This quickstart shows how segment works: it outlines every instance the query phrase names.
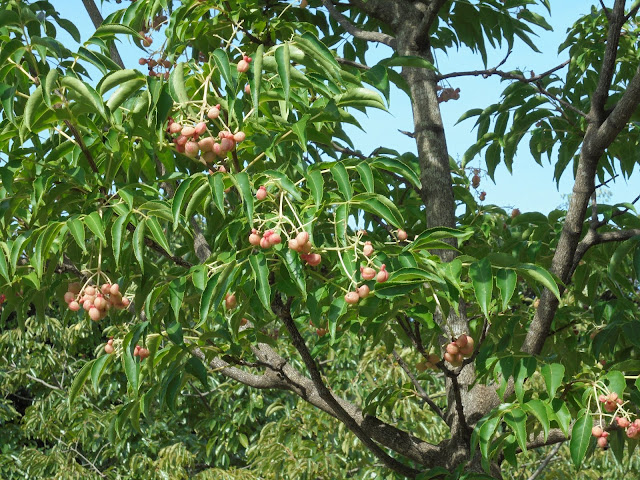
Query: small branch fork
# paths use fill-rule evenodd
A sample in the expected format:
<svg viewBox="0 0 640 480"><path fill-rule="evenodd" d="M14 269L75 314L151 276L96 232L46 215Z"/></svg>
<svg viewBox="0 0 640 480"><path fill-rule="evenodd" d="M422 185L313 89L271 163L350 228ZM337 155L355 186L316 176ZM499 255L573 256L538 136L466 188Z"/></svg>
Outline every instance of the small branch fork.
<svg viewBox="0 0 640 480"><path fill-rule="evenodd" d="M429 396L415 376L411 371L406 363L398 353L394 349L392 353L398 363L405 372L409 378L416 389L418 395L441 419L445 420L445 415L443 411L433 401Z"/></svg>
<svg viewBox="0 0 640 480"><path fill-rule="evenodd" d="M394 49L396 48L396 39L390 35L379 32L370 32L359 28L354 25L341 13L337 9L330 0L322 0L323 5L327 8L331 17L333 17L345 31L354 37L360 39L367 41L371 41L384 44Z"/></svg>

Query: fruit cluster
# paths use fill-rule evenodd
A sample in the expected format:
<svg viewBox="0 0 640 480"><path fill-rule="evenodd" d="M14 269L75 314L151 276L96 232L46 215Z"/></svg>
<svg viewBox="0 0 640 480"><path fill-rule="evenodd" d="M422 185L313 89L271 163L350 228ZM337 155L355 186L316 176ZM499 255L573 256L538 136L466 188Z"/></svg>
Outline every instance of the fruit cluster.
<svg viewBox="0 0 640 480"><path fill-rule="evenodd" d="M438 103L442 103L451 100L458 100L460 97L460 88L453 89L451 86L447 88L441 88L438 97Z"/></svg>
<svg viewBox="0 0 640 480"><path fill-rule="evenodd" d="M244 55L242 59L238 62L237 67L237 71L240 73L245 73L249 70L250 66L250 62L252 61L252 58L245 55Z"/></svg>
<svg viewBox="0 0 640 480"><path fill-rule="evenodd" d="M173 63L164 58L157 60L155 60L150 57L148 58L140 58L138 62L141 66L146 64L149 70L148 75L151 77L159 76L163 76L166 81L170 75L170 70L173 66ZM158 68L163 68L165 69L164 73L157 70Z"/></svg>
<svg viewBox="0 0 640 480"><path fill-rule="evenodd" d="M597 438L597 443L599 447L604 448L607 446L608 442L607 438L609 435L609 433L603 430L602 427L598 426L594 426L592 429L592 435Z"/></svg>
<svg viewBox="0 0 640 480"><path fill-rule="evenodd" d="M623 402L621 398L619 398L618 393L612 392L607 395L600 395L598 400L602 403L605 410L610 413L615 411Z"/></svg>
<svg viewBox="0 0 640 480"><path fill-rule="evenodd" d="M173 138L173 142L177 151L186 155L191 158L196 158L200 152L202 159L208 165L213 164L218 157L226 156L226 153L234 149L237 143L244 141L246 137L245 133L241 131L234 133L224 130L219 131L218 136L219 142L212 136L207 136L201 139L200 138L207 130L207 124L203 121L191 126L184 126L180 123L176 122L170 116L168 120L167 133L177 135ZM207 117L212 120L218 118L220 114L220 104L212 107L208 110Z"/></svg>
<svg viewBox="0 0 640 480"><path fill-rule="evenodd" d="M150 353L148 349L139 345L136 345L133 355L134 357L137 356L139 357L141 361L148 357Z"/></svg>
<svg viewBox="0 0 640 480"><path fill-rule="evenodd" d="M79 311L81 307L88 312L89 316L93 321L97 321L105 317L111 308L124 309L129 306L130 300L122 295L119 290L119 285L106 283L99 289L92 285L86 285L82 288L79 282L73 282L68 285L68 290L64 295L64 299L71 311Z"/></svg>
<svg viewBox="0 0 640 480"><path fill-rule="evenodd" d="M474 341L472 337L463 333L458 338L447 345L445 351L443 359L455 367L461 366L464 359L472 356L474 349Z"/></svg>

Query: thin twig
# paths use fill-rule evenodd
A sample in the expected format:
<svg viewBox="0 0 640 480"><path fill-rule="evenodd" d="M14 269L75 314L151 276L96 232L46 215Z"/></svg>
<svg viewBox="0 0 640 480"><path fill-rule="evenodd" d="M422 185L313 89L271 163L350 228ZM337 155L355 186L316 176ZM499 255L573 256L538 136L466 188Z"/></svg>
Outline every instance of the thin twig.
<svg viewBox="0 0 640 480"><path fill-rule="evenodd" d="M562 443L557 443L552 449L551 451L539 466L527 480L534 480L541 474L551 461L558 452L562 445Z"/></svg>
<svg viewBox="0 0 640 480"><path fill-rule="evenodd" d="M420 384L416 377L413 374L406 363L394 349L392 353L394 357L398 363L405 372L409 378L416 389L418 395L423 401L427 403L434 412L441 418L445 421L445 416L443 411L434 403L427 393Z"/></svg>

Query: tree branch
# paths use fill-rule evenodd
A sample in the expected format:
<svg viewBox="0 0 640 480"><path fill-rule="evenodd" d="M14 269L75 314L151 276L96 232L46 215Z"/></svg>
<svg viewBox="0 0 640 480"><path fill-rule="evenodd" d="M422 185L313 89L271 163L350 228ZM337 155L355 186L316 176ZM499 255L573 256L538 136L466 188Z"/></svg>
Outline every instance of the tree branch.
<svg viewBox="0 0 640 480"><path fill-rule="evenodd" d="M343 14L339 12L330 0L322 0L323 4L328 11L331 17L335 19L342 28L348 33L354 37L362 40L376 42L384 44L394 49L396 48L396 42L395 38L387 34L379 32L372 32L360 29L351 23Z"/></svg>
<svg viewBox="0 0 640 480"><path fill-rule="evenodd" d="M383 451L344 408L339 403L324 383L321 373L297 328L290 313L290 300L285 305L280 298L276 297L273 310L282 321L287 329L291 338L292 343L301 356L304 363L311 376L315 388L320 396L329 406L333 411L335 416L360 439L367 448L390 469L409 477L415 477L419 472L401 463Z"/></svg>
<svg viewBox="0 0 640 480"><path fill-rule="evenodd" d="M541 474L551 461L558 452L562 445L562 443L557 443L536 470L532 474L527 480L534 480Z"/></svg>
<svg viewBox="0 0 640 480"><path fill-rule="evenodd" d="M104 21L101 14L94 1L95 0L81 0L93 24L96 29L101 26ZM115 45L115 42L110 42L109 46L110 52L110 58L123 69L125 68L124 64Z"/></svg>
<svg viewBox="0 0 640 480"><path fill-rule="evenodd" d="M416 389L418 395L441 419L445 420L445 416L443 411L437 406L422 387L417 379L410 370L408 366L400 356L394 349L392 353L398 363L405 372L409 378Z"/></svg>

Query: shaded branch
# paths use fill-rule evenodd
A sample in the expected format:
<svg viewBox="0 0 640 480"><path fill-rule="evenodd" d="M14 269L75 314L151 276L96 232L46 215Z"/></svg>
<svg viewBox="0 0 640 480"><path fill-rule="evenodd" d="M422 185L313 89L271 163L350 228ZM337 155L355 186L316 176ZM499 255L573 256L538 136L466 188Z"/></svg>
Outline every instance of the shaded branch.
<svg viewBox="0 0 640 480"><path fill-rule="evenodd" d="M64 120L65 124L73 136L94 173L98 174L99 172L97 165L91 153L88 149L83 140L79 132L72 123L68 120Z"/></svg>
<svg viewBox="0 0 640 480"><path fill-rule="evenodd" d="M445 416L443 411L437 406L422 387L417 379L410 370L408 366L400 356L394 349L392 353L398 363L405 372L409 378L416 389L416 392L423 401L428 404L431 409L442 419L445 420Z"/></svg>
<svg viewBox="0 0 640 480"><path fill-rule="evenodd" d="M342 28L348 33L354 37L362 40L376 42L384 44L394 49L396 48L396 39L390 35L379 32L372 32L360 29L351 23L348 18L337 10L330 0L322 0L323 4L328 11L331 17L335 19Z"/></svg>
<svg viewBox="0 0 640 480"><path fill-rule="evenodd" d="M599 233L594 229L590 229L583 239L579 243L575 253L571 273L572 275L579 263L588 250L590 248L599 244L624 241L636 236L640 235L640 229L619 230L601 233Z"/></svg>
<svg viewBox="0 0 640 480"><path fill-rule="evenodd" d="M541 474L551 461L556 454L557 454L559 450L563 443L557 443L536 470L529 476L527 480L534 480Z"/></svg>
<svg viewBox="0 0 640 480"><path fill-rule="evenodd" d="M415 477L419 472L401 463L383 451L344 408L339 403L324 383L321 373L296 326L290 312L291 299L285 305L280 298L276 297L273 310L282 321L287 329L291 338L292 343L301 356L304 363L310 374L313 384L319 395L329 406L333 411L335 416L353 433L358 437L369 450L389 468L408 477Z"/></svg>
<svg viewBox="0 0 640 480"><path fill-rule="evenodd" d="M336 57L336 61L341 64L354 67L363 70L369 70L372 68L368 66L355 61L350 60L340 57Z"/></svg>
<svg viewBox="0 0 640 480"><path fill-rule="evenodd" d="M176 264L182 266L186 268L190 268L194 265L180 257L172 255L168 252L152 239L145 237L144 239L145 245ZM136 228L132 223L128 223L126 227L128 231L133 233Z"/></svg>

